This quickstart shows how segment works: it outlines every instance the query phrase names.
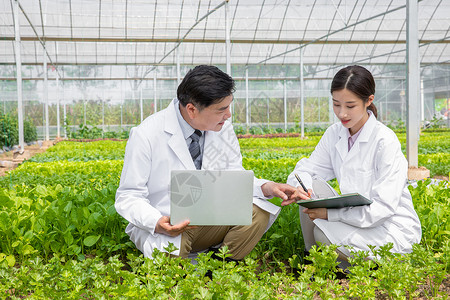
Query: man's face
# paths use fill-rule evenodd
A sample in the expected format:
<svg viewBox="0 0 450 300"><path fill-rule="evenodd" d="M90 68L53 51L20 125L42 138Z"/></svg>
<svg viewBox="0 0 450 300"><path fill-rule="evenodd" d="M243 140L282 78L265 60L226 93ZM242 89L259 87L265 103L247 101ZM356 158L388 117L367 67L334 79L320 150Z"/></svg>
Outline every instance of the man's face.
<svg viewBox="0 0 450 300"><path fill-rule="evenodd" d="M226 120L231 117L230 106L233 100L233 95L229 95L218 102L200 110L196 107L191 109L191 124L190 124L193 128L198 129L204 131L220 131L222 128Z"/></svg>

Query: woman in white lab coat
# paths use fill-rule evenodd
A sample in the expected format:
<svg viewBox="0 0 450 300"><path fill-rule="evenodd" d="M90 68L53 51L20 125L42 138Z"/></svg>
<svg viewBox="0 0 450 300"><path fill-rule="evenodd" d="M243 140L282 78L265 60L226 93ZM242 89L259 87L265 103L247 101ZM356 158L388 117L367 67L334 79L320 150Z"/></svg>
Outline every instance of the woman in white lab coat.
<svg viewBox="0 0 450 300"><path fill-rule="evenodd" d="M412 251L412 245L421 241L421 225L413 206L411 195L407 187L407 162L401 150L401 146L394 132L378 121L376 108L373 103L375 91L375 84L372 74L362 66L349 66L339 71L332 81L331 90L334 112L340 121L329 127L326 131L310 157L301 159L288 179L288 183L294 186L299 186L294 174L298 174L309 190L311 187L313 174L328 181L336 177L342 194L351 193L359 193L373 201L371 205L333 209L320 208L312 209L300 208L300 218L305 247L307 251L318 241L323 243L339 245L338 252L341 260L346 260L351 251L343 245L351 246L355 251L369 250L368 245L381 246L390 242L394 245L392 251L398 253L407 253ZM297 189L299 199L308 199L309 196L301 187ZM292 201L285 201L284 206Z"/></svg>

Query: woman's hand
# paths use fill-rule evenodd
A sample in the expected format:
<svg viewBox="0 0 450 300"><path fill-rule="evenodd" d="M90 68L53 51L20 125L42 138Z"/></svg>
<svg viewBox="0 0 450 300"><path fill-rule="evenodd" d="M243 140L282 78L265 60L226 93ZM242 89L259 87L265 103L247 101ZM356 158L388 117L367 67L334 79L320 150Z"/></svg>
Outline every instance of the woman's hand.
<svg viewBox="0 0 450 300"><path fill-rule="evenodd" d="M316 219L322 219L327 220L327 208L316 208L310 209L306 208L302 211L307 214L308 214L309 218L313 221Z"/></svg>

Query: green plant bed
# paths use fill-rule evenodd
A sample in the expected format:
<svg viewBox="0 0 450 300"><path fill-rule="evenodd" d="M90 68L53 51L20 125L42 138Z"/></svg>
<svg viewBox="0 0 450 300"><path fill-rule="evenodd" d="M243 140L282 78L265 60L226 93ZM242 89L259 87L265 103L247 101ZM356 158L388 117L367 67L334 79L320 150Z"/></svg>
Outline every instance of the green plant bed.
<svg viewBox="0 0 450 300"><path fill-rule="evenodd" d="M435 154L419 155L418 160L419 166L423 166L430 170L430 175L433 176L440 175L449 176L450 172L450 153L437 153Z"/></svg>
<svg viewBox="0 0 450 300"><path fill-rule="evenodd" d="M256 298L260 299L301 298L382 298L399 299L420 297L431 298L447 295L441 286L448 287L450 216L450 190L446 182L432 186L429 181L419 182L416 188L410 187L414 205L421 221L423 234L421 242L410 255L401 256L390 253L388 247L378 250L377 270L372 269L374 263L363 258L368 254L361 253L357 255L345 286L337 280L332 248L323 247L311 252L313 265L303 266L303 245L297 205L283 207L276 221L241 265L209 259L208 255L203 255L198 265L193 267L188 260L174 259L162 254L155 254L155 260L143 259L124 231L127 223L114 209L114 200L122 167L125 142L100 141L89 143L66 142L57 144L44 154L35 157L33 162L26 162L0 179L0 295L5 298L70 299L111 297L116 298L174 298L178 299L207 298ZM293 138L240 140L244 167L254 170L255 176L284 183L298 160L310 154L318 138L304 140ZM448 153L421 154L418 161L426 160L432 170L438 170L439 166L448 166ZM207 270L212 271L212 281L205 275ZM275 197L272 202L280 206L281 200ZM331 183L337 189L337 183L334 179ZM445 148L445 142L438 141Z"/></svg>
<svg viewBox="0 0 450 300"><path fill-rule="evenodd" d="M32 157L29 161L34 162L68 161L81 161L116 160L123 160L126 143L125 141L118 141L103 140L89 143L81 142L70 142L66 141L60 142L55 147L51 147L45 152Z"/></svg>
<svg viewBox="0 0 450 300"><path fill-rule="evenodd" d="M354 253L345 286L337 279L336 246L314 246L308 259L312 261L312 265L301 265L294 256L288 266L281 262L275 262L276 272L261 272L258 260L248 257L238 265L234 262L228 263L224 261L228 255L225 248L218 254L219 260L211 259L211 254L199 254L197 265L192 265L190 260L172 257L156 251L152 259L145 259L130 252L124 260L115 255L103 260L98 257L70 261L55 254L47 263L38 257L23 260L19 268L8 264L6 256L0 256L0 294L6 298L59 299L104 299L106 294L108 298L131 299L308 299L355 298L362 299L387 298L392 299L419 298L439 298L448 296L448 271L450 248L448 243L436 256L419 246L415 247L412 253L404 256L389 252L390 245L374 251L377 257L374 261L366 259L367 253L363 252ZM168 246L169 252L175 248Z"/></svg>

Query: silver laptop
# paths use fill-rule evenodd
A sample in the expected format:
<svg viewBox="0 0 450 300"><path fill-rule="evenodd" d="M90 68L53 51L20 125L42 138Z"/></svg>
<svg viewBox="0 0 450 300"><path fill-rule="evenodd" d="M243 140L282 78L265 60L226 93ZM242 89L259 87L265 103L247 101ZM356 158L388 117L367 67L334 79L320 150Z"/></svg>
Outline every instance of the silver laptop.
<svg viewBox="0 0 450 300"><path fill-rule="evenodd" d="M241 170L223 170L219 171L199 170L173 170L171 173L170 196L170 219L172 225L177 224L185 220L190 220L190 225L250 225L252 221L253 183L254 178L253 171Z"/></svg>

